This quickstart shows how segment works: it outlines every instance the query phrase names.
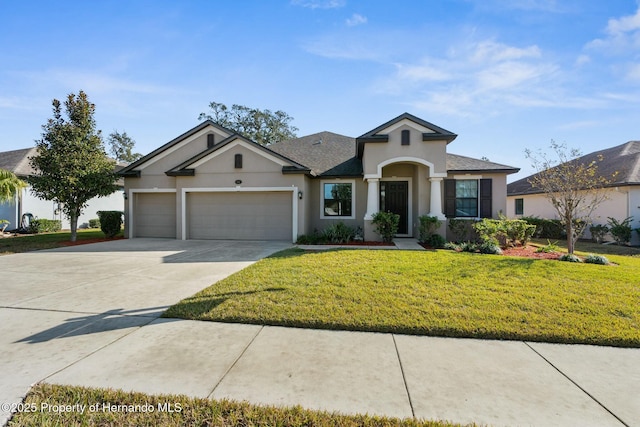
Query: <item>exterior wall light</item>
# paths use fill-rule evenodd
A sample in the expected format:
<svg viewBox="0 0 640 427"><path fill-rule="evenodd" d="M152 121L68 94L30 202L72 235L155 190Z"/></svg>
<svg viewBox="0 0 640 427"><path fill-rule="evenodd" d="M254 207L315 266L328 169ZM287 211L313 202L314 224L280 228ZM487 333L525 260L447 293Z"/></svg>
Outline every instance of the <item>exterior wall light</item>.
<svg viewBox="0 0 640 427"><path fill-rule="evenodd" d="M298 199L301 200L302 200L303 196L303 195L302 191L299 191L298 194Z"/></svg>

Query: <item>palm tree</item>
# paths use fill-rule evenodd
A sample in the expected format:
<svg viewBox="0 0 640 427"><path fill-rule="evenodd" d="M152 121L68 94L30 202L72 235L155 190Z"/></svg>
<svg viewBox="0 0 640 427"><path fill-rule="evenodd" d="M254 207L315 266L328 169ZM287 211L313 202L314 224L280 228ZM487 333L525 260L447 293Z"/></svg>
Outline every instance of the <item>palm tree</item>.
<svg viewBox="0 0 640 427"><path fill-rule="evenodd" d="M4 169L0 169L0 202L12 201L15 195L22 189L27 187L27 183L19 178L12 172Z"/></svg>

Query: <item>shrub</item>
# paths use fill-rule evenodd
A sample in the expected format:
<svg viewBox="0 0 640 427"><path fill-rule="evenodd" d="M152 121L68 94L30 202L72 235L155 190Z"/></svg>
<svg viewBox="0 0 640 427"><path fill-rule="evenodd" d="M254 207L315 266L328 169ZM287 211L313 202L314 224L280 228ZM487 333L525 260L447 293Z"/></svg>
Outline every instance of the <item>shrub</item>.
<svg viewBox="0 0 640 427"><path fill-rule="evenodd" d="M57 232L61 230L61 220L37 219L33 219L29 226L29 232L34 234L48 232Z"/></svg>
<svg viewBox="0 0 640 427"><path fill-rule="evenodd" d="M461 252L477 252L479 247L478 243L467 241L459 244Z"/></svg>
<svg viewBox="0 0 640 427"><path fill-rule="evenodd" d="M485 254L490 254L501 255L503 252L501 248L497 245L487 242L481 244L478 248L479 252Z"/></svg>
<svg viewBox="0 0 640 427"><path fill-rule="evenodd" d="M379 234L385 243L392 243L394 237L398 230L400 215L390 212L382 212L382 211L374 214L372 218L372 224L376 227L375 231Z"/></svg>
<svg viewBox="0 0 640 427"><path fill-rule="evenodd" d="M457 252L461 252L462 249L461 248L460 244L453 242L446 242L444 246L444 249L453 250Z"/></svg>
<svg viewBox="0 0 640 427"><path fill-rule="evenodd" d="M631 225L632 217L628 217L622 221L617 221L615 218L609 217L608 218L609 231L618 245L625 245L629 243L631 239L632 230Z"/></svg>
<svg viewBox="0 0 640 427"><path fill-rule="evenodd" d="M100 221L97 217L96 219L91 219L88 221L89 227L90 228L100 228Z"/></svg>
<svg viewBox="0 0 640 427"><path fill-rule="evenodd" d="M566 231L560 220L555 220L545 219L537 217L524 217L521 219L529 224L537 226L533 235L533 236L537 238L560 239L564 239L566 236Z"/></svg>
<svg viewBox="0 0 640 427"><path fill-rule="evenodd" d="M436 230L442 225L442 221L434 216L423 215L419 217L419 236L420 242L427 243L427 241L431 236L435 234Z"/></svg>
<svg viewBox="0 0 640 427"><path fill-rule="evenodd" d="M557 244L558 242L551 243L549 240L547 240L548 244L544 246L539 247L536 251L538 253L548 253L557 252L559 248Z"/></svg>
<svg viewBox="0 0 640 427"><path fill-rule="evenodd" d="M119 211L98 211L97 213L99 217L100 224L100 228L107 238L111 238L115 237L121 230L122 224L122 218L123 212Z"/></svg>
<svg viewBox="0 0 640 427"><path fill-rule="evenodd" d="M307 244L311 245L320 244L326 243L324 236L319 233L317 229L314 229L313 233L308 235L300 235L297 240L297 244L301 244L303 245Z"/></svg>
<svg viewBox="0 0 640 427"><path fill-rule="evenodd" d="M498 220L486 218L472 225L482 242L496 246L503 246L501 247L514 246L520 244L524 246L528 243L536 230L536 226L527 223L526 221L517 219L511 220L501 215Z"/></svg>
<svg viewBox="0 0 640 427"><path fill-rule="evenodd" d="M609 228L607 225L603 224L598 224L596 225L592 225L589 229L590 232L592 237L592 241L599 244L603 242L606 234L609 232Z"/></svg>
<svg viewBox="0 0 640 427"><path fill-rule="evenodd" d="M561 261L577 263L579 263L583 261L577 256L573 254L565 254L557 258Z"/></svg>
<svg viewBox="0 0 640 427"><path fill-rule="evenodd" d="M450 231L454 234L454 238L456 242L460 242L474 240L477 238L473 225L477 221L473 219L449 219L449 223L448 226Z"/></svg>
<svg viewBox="0 0 640 427"><path fill-rule="evenodd" d="M438 234L431 234L423 243L433 248L441 248L445 247L446 242L447 243L445 238Z"/></svg>
<svg viewBox="0 0 640 427"><path fill-rule="evenodd" d="M340 222L335 223L325 229L322 234L325 239L328 243L337 244L346 243L352 241L356 233L355 229L344 224L341 220Z"/></svg>
<svg viewBox="0 0 640 427"><path fill-rule="evenodd" d="M504 244L505 236L502 224L499 220L489 219L486 218L472 225L477 232L480 239L483 243L492 245L497 246L501 243L499 238L502 238Z"/></svg>
<svg viewBox="0 0 640 427"><path fill-rule="evenodd" d="M600 255L589 254L585 259L584 262L594 264L605 265L609 264L609 260L604 256Z"/></svg>

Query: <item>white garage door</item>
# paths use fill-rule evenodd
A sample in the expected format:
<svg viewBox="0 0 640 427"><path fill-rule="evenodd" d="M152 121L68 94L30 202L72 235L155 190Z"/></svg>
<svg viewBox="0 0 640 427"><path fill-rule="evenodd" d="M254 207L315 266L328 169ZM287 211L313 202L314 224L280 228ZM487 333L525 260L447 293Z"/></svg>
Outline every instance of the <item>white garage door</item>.
<svg viewBox="0 0 640 427"><path fill-rule="evenodd" d="M187 194L188 239L228 239L251 240L292 240L292 192L267 192L199 193L195 192Z"/></svg>
<svg viewBox="0 0 640 427"><path fill-rule="evenodd" d="M133 231L134 237L176 238L176 193L136 193L133 209Z"/></svg>

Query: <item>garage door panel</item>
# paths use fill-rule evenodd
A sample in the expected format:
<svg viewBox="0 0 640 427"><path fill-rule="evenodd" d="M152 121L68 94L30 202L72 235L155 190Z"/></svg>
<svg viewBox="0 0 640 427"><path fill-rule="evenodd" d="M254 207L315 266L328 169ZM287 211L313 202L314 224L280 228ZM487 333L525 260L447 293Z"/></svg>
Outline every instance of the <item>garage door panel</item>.
<svg viewBox="0 0 640 427"><path fill-rule="evenodd" d="M135 195L133 230L136 237L176 238L176 197L175 193L139 193Z"/></svg>
<svg viewBox="0 0 640 427"><path fill-rule="evenodd" d="M192 239L232 239L255 240L291 240L292 232L292 194L288 192L235 192L233 193L192 193L187 196L188 236Z"/></svg>

